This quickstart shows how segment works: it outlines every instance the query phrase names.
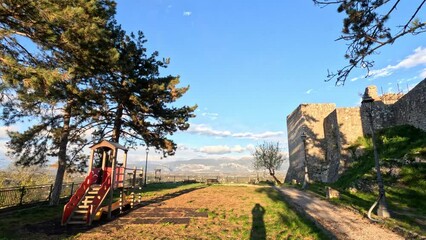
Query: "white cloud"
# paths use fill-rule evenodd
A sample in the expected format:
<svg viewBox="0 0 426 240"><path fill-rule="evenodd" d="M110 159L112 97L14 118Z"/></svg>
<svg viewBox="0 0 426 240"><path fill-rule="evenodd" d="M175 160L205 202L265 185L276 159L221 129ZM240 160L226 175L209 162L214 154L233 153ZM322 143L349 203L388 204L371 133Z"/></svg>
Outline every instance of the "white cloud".
<svg viewBox="0 0 426 240"><path fill-rule="evenodd" d="M231 150L232 152L236 152L239 153L243 152L247 150L246 148L239 145L234 146Z"/></svg>
<svg viewBox="0 0 426 240"><path fill-rule="evenodd" d="M0 139L4 140L8 140L9 138L8 133L7 135L7 131L17 131L17 128L14 126L0 126Z"/></svg>
<svg viewBox="0 0 426 240"><path fill-rule="evenodd" d="M396 69L395 66L388 65L387 67L380 69L376 70L372 70L370 71L368 76L373 78L374 79L382 77L384 77L392 75L394 70Z"/></svg>
<svg viewBox="0 0 426 240"><path fill-rule="evenodd" d="M205 146L198 149L197 151L208 154L217 154L221 155L222 154L237 153L241 153L250 149L251 149L251 145L248 145L245 147L238 145L233 146L221 145L217 145L213 146Z"/></svg>
<svg viewBox="0 0 426 240"><path fill-rule="evenodd" d="M6 145L7 141L9 141L9 136L7 135L7 131L17 131L17 128L14 126L1 126L0 129L0 169L3 169L10 165L12 161L11 160L7 155L8 149Z"/></svg>
<svg viewBox="0 0 426 240"><path fill-rule="evenodd" d="M355 77L349 80L352 82L356 81L360 79L359 77Z"/></svg>
<svg viewBox="0 0 426 240"><path fill-rule="evenodd" d="M249 152L254 152L255 150L255 145L251 144L248 144L250 145L246 145L248 146L246 147Z"/></svg>
<svg viewBox="0 0 426 240"><path fill-rule="evenodd" d="M219 137L229 137L240 138L256 140L272 138L273 137L279 137L284 135L284 131L278 131L274 132L272 131L268 131L260 133L244 132L237 133L233 133L229 131L225 131L215 130L210 127L203 124L191 124L191 126L188 130L187 132L190 133L202 135L214 136Z"/></svg>
<svg viewBox="0 0 426 240"><path fill-rule="evenodd" d="M310 94L313 90L314 89L310 89L305 92L306 94Z"/></svg>
<svg viewBox="0 0 426 240"><path fill-rule="evenodd" d="M414 53L411 54L395 65L389 65L381 69L373 70L370 71L368 76L373 78L374 79L382 77L384 77L392 75L396 70L403 69L407 69L419 66L426 65L426 48L420 47L419 47L414 50ZM421 73L420 77L425 78L426 76L426 69ZM355 80L360 79L358 78L354 78Z"/></svg>
<svg viewBox="0 0 426 240"><path fill-rule="evenodd" d="M419 47L415 49L413 54L410 55L403 60L395 66L397 68L395 69L404 68L410 68L415 67L421 65L426 65L426 48Z"/></svg>
<svg viewBox="0 0 426 240"><path fill-rule="evenodd" d="M191 124L190 128L186 131L189 133L193 133L196 134L212 136L225 137L232 135L230 131L221 131L215 130L203 124Z"/></svg>
<svg viewBox="0 0 426 240"><path fill-rule="evenodd" d="M192 14L193 13L189 11L185 11L184 13L183 11L183 16L191 16Z"/></svg>
<svg viewBox="0 0 426 240"><path fill-rule="evenodd" d="M284 132L282 131L278 131L274 132L270 131L266 131L268 132L265 132L257 134L253 134L251 138L252 139L263 139L275 137L282 136L284 135Z"/></svg>
<svg viewBox="0 0 426 240"><path fill-rule="evenodd" d="M231 148L229 146L223 145L219 145L217 146L205 146L200 148L199 151L204 153L211 154L224 154L231 153Z"/></svg>

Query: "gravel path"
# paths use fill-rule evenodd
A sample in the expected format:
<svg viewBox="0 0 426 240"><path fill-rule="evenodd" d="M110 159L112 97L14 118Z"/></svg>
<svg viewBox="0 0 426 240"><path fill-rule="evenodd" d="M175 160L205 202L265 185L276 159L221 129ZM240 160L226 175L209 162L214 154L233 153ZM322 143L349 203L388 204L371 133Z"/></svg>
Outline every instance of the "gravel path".
<svg viewBox="0 0 426 240"><path fill-rule="evenodd" d="M339 207L317 197L313 194L308 192L298 190L293 188L283 187L276 189L282 192L291 205L302 211L312 218L324 228L328 230L336 239L354 239L358 240L371 239L378 239L382 240L393 239L404 239L404 238L378 224L372 222L358 214L355 213L347 209Z"/></svg>

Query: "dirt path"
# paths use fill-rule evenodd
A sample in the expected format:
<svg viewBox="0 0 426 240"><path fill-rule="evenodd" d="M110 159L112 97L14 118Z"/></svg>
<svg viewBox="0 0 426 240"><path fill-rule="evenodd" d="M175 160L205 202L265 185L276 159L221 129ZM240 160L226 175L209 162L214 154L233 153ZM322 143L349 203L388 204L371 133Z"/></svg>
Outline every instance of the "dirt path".
<svg viewBox="0 0 426 240"><path fill-rule="evenodd" d="M358 240L367 239L381 239L379 240L388 239L404 239L404 238L389 230L382 227L378 224L373 223L367 219L349 210L334 205L317 197L312 193L301 191L293 188L281 187L283 188L276 188L283 193L288 201L299 210L303 211L338 239L354 239Z"/></svg>

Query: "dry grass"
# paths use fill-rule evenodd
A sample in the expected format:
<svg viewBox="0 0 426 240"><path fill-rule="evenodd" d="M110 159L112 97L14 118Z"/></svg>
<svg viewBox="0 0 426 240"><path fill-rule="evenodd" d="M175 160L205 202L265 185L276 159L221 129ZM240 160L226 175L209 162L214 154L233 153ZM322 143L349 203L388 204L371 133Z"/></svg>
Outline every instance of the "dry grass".
<svg viewBox="0 0 426 240"><path fill-rule="evenodd" d="M120 220L111 222L75 236L76 239L321 239L325 237L314 225L300 217L291 210L276 191L269 187L215 185L185 193L156 204L153 210L158 212L162 209L192 208L197 212L206 212L208 217L198 217L190 219L189 224L175 224L163 221L156 224L136 224L131 222L124 219L144 219L143 213L137 210L125 216Z"/></svg>

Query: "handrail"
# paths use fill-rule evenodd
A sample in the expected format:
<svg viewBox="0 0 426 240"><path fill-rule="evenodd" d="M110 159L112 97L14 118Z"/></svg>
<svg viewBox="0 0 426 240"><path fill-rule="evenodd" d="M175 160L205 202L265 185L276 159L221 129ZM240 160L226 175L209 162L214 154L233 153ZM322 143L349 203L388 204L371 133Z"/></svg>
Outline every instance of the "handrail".
<svg viewBox="0 0 426 240"><path fill-rule="evenodd" d="M80 187L78 189L75 193L70 199L69 201L64 207L62 219L61 225L65 225L68 220L76 207L77 207L82 200L88 190L93 183L96 182L99 174L99 169L93 169L85 179L85 181L81 183Z"/></svg>
<svg viewBox="0 0 426 240"><path fill-rule="evenodd" d="M93 200L86 214L86 222L90 225L94 216L97 212L98 211L101 204L107 195L111 188L111 174L108 172L106 172L107 176L104 181L103 181L99 190L96 196Z"/></svg>
<svg viewBox="0 0 426 240"><path fill-rule="evenodd" d="M115 174L114 189L116 188L123 187L123 180L125 176L125 171L124 167L116 167L115 170Z"/></svg>

